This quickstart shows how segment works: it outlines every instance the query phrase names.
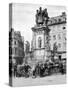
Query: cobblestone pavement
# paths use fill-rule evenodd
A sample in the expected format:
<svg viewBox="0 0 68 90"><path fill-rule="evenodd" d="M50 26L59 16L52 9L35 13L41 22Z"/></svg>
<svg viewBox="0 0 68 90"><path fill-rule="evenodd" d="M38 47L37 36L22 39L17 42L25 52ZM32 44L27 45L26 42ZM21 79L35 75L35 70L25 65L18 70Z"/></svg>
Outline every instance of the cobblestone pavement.
<svg viewBox="0 0 68 90"><path fill-rule="evenodd" d="M47 76L42 78L38 77L33 79L34 78L29 77L31 78L22 78L24 77L18 78L13 78L13 84L14 88L16 86L31 86L44 85L50 85L61 84L65 84L66 82L66 75L54 75L50 76Z"/></svg>

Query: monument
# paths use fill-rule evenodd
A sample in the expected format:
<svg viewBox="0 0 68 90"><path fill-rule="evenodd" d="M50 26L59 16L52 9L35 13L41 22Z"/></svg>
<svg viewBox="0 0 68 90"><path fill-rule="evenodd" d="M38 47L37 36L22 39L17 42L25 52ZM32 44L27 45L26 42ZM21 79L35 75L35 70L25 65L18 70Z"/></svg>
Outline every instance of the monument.
<svg viewBox="0 0 68 90"><path fill-rule="evenodd" d="M43 62L47 60L48 58L48 56L50 52L48 51L50 51L49 40L49 35L50 29L49 29L47 24L48 22L49 17L48 14L46 7L43 11L41 7L40 7L38 11L37 9L36 16L36 24L33 28L32 26L33 36L33 50L34 60L37 62L41 62L42 61Z"/></svg>

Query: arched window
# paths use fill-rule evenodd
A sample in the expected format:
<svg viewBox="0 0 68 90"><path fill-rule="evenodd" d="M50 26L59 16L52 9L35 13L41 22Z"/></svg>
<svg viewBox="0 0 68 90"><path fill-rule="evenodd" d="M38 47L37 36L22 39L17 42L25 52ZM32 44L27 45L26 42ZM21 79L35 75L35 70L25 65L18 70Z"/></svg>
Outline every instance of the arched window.
<svg viewBox="0 0 68 90"><path fill-rule="evenodd" d="M38 47L41 48L42 44L42 40L40 36L38 39Z"/></svg>

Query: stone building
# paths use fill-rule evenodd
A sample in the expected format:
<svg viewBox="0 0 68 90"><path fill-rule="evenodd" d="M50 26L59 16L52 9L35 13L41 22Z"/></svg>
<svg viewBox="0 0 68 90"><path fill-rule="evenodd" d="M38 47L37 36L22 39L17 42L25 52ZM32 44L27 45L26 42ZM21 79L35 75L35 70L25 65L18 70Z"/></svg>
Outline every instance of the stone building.
<svg viewBox="0 0 68 90"><path fill-rule="evenodd" d="M11 62L11 59L13 63L16 64L22 64L24 56L24 39L21 35L19 31L14 31L12 28L10 32L9 30L9 57Z"/></svg>
<svg viewBox="0 0 68 90"><path fill-rule="evenodd" d="M65 54L66 56L66 13L64 12L60 15L58 16L49 18L48 14L47 9L42 10L41 6L38 11L37 9L36 18L36 25L33 27L32 28L33 33L32 44L32 50L34 57L34 61L36 62L45 61L49 58L50 60L51 56L51 51L53 51L55 45L57 48L57 49L56 53L59 58L59 55L62 59L64 57L66 58Z"/></svg>
<svg viewBox="0 0 68 90"><path fill-rule="evenodd" d="M51 49L52 51L55 43L57 47L57 51L58 57L59 55L62 59L66 59L66 14L64 11L61 15L54 17L53 17L49 19L48 24L50 31L50 43Z"/></svg>

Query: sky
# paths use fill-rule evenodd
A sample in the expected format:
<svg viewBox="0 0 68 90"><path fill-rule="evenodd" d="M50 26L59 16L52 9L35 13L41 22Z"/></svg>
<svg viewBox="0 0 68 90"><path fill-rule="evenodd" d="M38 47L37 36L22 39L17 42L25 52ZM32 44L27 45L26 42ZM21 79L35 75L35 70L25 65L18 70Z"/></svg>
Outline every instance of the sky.
<svg viewBox="0 0 68 90"><path fill-rule="evenodd" d="M62 12L66 11L66 7L64 6L51 6L36 4L26 4L18 3L20 4L16 3L12 5L12 28L16 31L20 31L22 36L24 36L24 40L27 41L29 41L31 45L32 36L32 32L33 33L31 29L33 26L34 28L35 23L36 25L35 20L36 10L39 9L40 5L42 8L43 9L47 8L48 13L49 17L51 17L58 16L62 14Z"/></svg>

